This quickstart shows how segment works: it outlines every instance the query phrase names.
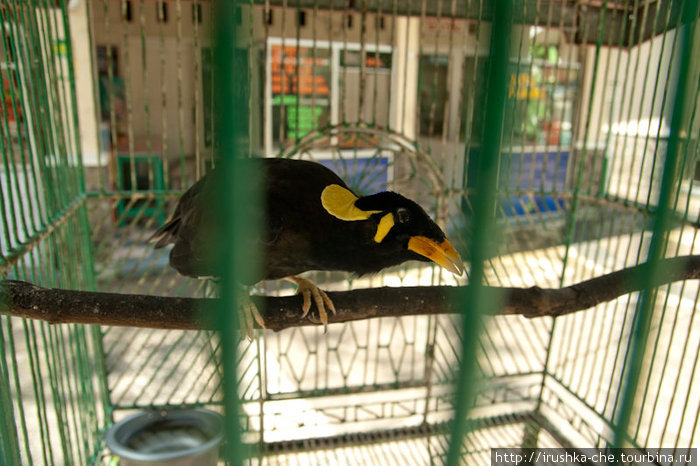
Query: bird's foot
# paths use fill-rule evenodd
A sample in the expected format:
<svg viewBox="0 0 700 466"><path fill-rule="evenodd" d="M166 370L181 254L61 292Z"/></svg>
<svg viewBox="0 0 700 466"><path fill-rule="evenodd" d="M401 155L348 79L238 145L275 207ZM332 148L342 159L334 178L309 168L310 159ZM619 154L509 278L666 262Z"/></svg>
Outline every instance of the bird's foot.
<svg viewBox="0 0 700 466"><path fill-rule="evenodd" d="M237 301L239 309L240 328L242 335L244 331L250 341L254 340L254 327L253 320L258 323L259 326L264 329L265 325L264 321L255 304L251 299L247 289L242 289L238 291L237 297Z"/></svg>
<svg viewBox="0 0 700 466"><path fill-rule="evenodd" d="M302 312L303 310L302 318L306 317L311 307L311 300L312 296L318 310L320 320L324 327L324 333L327 332L328 318L327 307L333 314L337 314L333 303L326 293L309 280L296 276L290 276L285 278L298 286L297 293L303 296Z"/></svg>

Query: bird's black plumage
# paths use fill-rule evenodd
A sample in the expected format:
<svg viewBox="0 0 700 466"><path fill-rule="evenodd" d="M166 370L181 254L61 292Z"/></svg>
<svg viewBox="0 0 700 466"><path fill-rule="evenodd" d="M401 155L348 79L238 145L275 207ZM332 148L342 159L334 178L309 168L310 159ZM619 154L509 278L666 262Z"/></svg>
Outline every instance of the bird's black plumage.
<svg viewBox="0 0 700 466"><path fill-rule="evenodd" d="M260 275L255 280L282 278L311 270L334 270L366 274L410 260L428 261L432 259L425 251L434 245L449 244L441 230L418 204L396 193L384 192L356 199L353 206L366 213L367 218L355 220L341 219L325 206L321 199L327 187L334 185L349 191L342 179L323 165L309 161L275 158L262 158L249 161L258 165L264 174L265 219L262 223L264 231L260 238L250 238L251 247L262 246L264 257ZM214 197L225 193L213 193L212 172L202 178L180 198L172 218L152 236L157 239L156 248L174 243L169 262L181 274L198 277L217 275L206 259L215 245L210 244L208 230L216 219L216 213L212 211ZM427 238L428 247L417 249L409 246L411 238ZM451 270L461 272L461 263L452 247L453 254ZM378 233L383 218L384 224L383 236Z"/></svg>

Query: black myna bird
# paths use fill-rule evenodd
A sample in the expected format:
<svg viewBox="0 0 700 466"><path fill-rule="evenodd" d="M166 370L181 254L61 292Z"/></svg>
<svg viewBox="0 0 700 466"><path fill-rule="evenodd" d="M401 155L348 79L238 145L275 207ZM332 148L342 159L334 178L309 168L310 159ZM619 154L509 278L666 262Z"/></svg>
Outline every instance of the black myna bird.
<svg viewBox="0 0 700 466"><path fill-rule="evenodd" d="M298 277L300 273L312 270L352 272L361 275L375 272L410 260L431 261L460 276L465 270L459 255L441 230L418 204L394 192L383 192L363 197L356 196L335 173L319 163L294 159L262 158L250 160L264 170L265 186L263 190L266 212L261 238L251 238L251 247L262 246L264 256L260 274L254 281L286 278L296 283L304 299L302 318L309 312L312 297L317 306L321 322L326 326L328 321L326 307L335 313L332 302L325 293L308 280ZM216 193L212 192L214 171L207 174L182 195L171 219L152 236L156 249L174 243L170 256L170 265L183 275L201 278L215 275L214 267L206 259L212 246L208 240L206 223L216 221L216 214L211 207ZM264 328L264 322L251 303L246 309ZM247 315L247 325L251 334L252 320Z"/></svg>

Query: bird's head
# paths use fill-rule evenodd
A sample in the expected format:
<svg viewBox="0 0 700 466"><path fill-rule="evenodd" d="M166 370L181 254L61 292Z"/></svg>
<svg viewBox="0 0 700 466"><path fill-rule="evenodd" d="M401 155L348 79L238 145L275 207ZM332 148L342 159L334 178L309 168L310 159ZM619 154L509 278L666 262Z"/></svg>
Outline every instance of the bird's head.
<svg viewBox="0 0 700 466"><path fill-rule="evenodd" d="M394 192L383 192L359 198L347 188L334 184L324 188L321 200L324 208L328 213L344 221L368 221L377 226L372 240L382 251L404 260L417 260L434 262L456 275L462 275L464 267L459 254L446 237L444 233L418 204Z"/></svg>

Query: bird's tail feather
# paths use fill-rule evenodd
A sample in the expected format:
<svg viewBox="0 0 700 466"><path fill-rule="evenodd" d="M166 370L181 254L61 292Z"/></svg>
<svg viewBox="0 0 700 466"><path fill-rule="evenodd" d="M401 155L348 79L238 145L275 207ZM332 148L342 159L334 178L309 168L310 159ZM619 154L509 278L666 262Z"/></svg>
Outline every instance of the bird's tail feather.
<svg viewBox="0 0 700 466"><path fill-rule="evenodd" d="M150 236L147 242L151 243L154 242L156 243L154 247L155 249L159 249L173 243L175 239L175 236L180 224L180 218L174 218L158 229Z"/></svg>

